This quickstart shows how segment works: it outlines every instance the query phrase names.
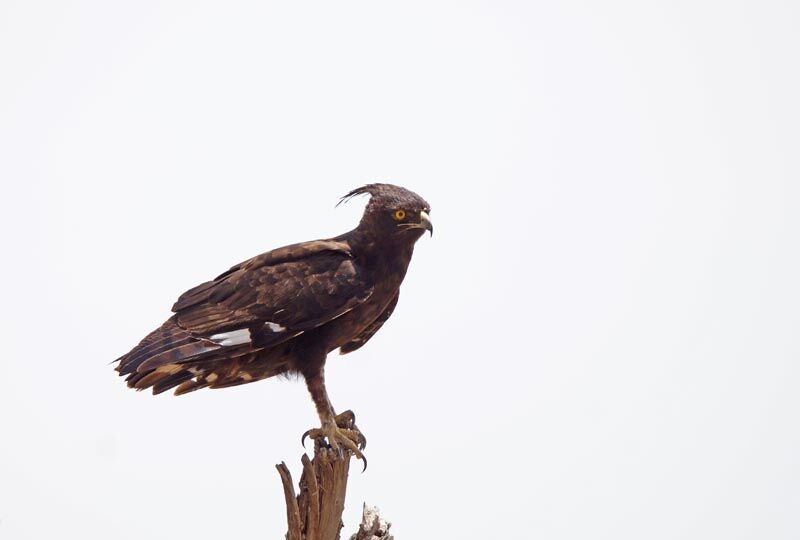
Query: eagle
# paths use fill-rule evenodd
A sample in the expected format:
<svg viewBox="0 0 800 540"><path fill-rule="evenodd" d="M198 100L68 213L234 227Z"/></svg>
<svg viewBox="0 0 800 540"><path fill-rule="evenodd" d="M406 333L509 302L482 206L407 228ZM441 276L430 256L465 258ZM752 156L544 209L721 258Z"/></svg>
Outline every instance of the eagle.
<svg viewBox="0 0 800 540"><path fill-rule="evenodd" d="M360 349L390 317L398 302L399 290L411 260L416 241L427 231L433 234L429 204L416 193L395 185L376 182L354 189L341 198L340 203L358 195L370 195L361 220L355 229L333 238L303 242L274 249L237 264L214 279L183 292L172 307L173 315L126 354L116 360L118 373L126 377L127 385L140 391L151 387L154 395L173 388L176 396L204 388L224 388L249 383L281 375L302 375L320 418L321 427L308 430L305 435L325 442L339 453L346 449L362 460L366 439L361 434L350 411L337 416L326 391L324 373L327 354L339 348L341 355Z"/></svg>

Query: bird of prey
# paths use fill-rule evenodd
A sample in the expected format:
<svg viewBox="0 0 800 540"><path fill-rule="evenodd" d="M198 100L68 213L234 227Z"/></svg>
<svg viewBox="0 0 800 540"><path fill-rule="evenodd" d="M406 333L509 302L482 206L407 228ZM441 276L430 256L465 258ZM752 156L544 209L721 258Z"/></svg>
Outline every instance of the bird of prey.
<svg viewBox="0 0 800 540"><path fill-rule="evenodd" d="M429 204L418 195L397 185L374 183L349 191L340 202L365 193L371 196L357 228L333 238L294 244L269 251L236 265L214 279L184 292L172 307L173 315L118 361L117 369L130 387L140 390L152 387L154 395L175 387L176 396L203 388L223 388L257 381L278 375L303 375L322 425L305 433L313 439L324 439L335 450L349 449L362 460L365 440L355 426L352 413L336 416L325 387L324 370L327 354L338 348L343 355L362 347L391 316L416 243L426 230L433 234Z"/></svg>

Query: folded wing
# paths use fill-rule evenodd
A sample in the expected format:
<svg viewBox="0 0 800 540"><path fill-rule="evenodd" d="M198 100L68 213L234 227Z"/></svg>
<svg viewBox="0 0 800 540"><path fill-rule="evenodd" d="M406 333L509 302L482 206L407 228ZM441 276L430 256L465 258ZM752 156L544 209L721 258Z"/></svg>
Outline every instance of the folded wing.
<svg viewBox="0 0 800 540"><path fill-rule="evenodd" d="M119 359L118 372L128 376L128 384L137 388L154 387L154 392L165 390L202 374L198 364L230 360L275 346L334 319L349 311L369 297L373 290L367 284L344 243L333 241L315 241L286 247L258 256L232 268L214 280L197 286L183 294L173 306L174 315L159 328L147 336L131 351Z"/></svg>

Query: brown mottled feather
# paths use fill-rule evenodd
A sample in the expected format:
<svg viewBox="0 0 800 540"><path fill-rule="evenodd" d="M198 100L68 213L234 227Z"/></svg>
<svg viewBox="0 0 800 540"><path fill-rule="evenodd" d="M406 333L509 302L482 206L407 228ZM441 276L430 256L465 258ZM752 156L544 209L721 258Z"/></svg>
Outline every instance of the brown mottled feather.
<svg viewBox="0 0 800 540"><path fill-rule="evenodd" d="M117 369L122 375L135 372L141 363L153 356L194 340L189 332L179 326L174 316L162 323L162 326L150 333L130 352L117 359L120 363Z"/></svg>
<svg viewBox="0 0 800 540"><path fill-rule="evenodd" d="M189 360L194 360L208 356L212 353L219 350L221 346L205 341L198 340L175 348L173 348L155 355L151 356L140 364L137 370L146 370L155 369L161 366L168 364L178 363Z"/></svg>
<svg viewBox="0 0 800 540"><path fill-rule="evenodd" d="M194 287L182 294L172 308L173 312L178 312L208 300L214 289L235 275L234 280L254 270L273 267L282 263L305 259L309 256L314 255L328 251L341 253L350 256L349 248L346 243L332 240L318 240L304 243L295 244L276 249L252 258L231 268L213 280Z"/></svg>
<svg viewBox="0 0 800 540"><path fill-rule="evenodd" d="M159 328L144 338L136 348L119 359L118 372L128 375L128 385L140 389L152 386L155 394L181 384L181 393L207 386L214 388L232 386L271 376L289 369L288 365L263 367L245 380L237 377L238 364L229 366L230 375L217 374L219 379L212 383L203 380L204 374L221 360L232 360L288 341L305 331L338 317L369 297L371 288L365 286L358 274L345 244L333 241L317 241L286 247L261 255L234 267L216 279L193 288L183 294L173 308L176 313ZM236 330L247 330L253 341L237 346L222 347L210 339L213 335ZM161 371L162 367L190 363L196 374L184 369L176 373ZM268 322L283 327L284 331L274 332L264 325ZM196 376L197 382L189 384Z"/></svg>
<svg viewBox="0 0 800 540"><path fill-rule="evenodd" d="M177 324L195 334L209 335L268 321L295 330L304 330L315 327L336 317L366 299L370 292L358 275L347 250L332 250L330 244L321 243L318 251L310 249L299 251L306 257L298 260L285 260L267 267L260 263L245 263L228 274L214 286L203 289L204 301L197 298L176 304ZM223 289L224 293L213 299L217 289ZM261 261L271 261L270 257L261 257Z"/></svg>
<svg viewBox="0 0 800 540"><path fill-rule="evenodd" d="M205 380L199 380L191 379L179 384L175 390L175 395L177 396L192 392L206 387L209 385Z"/></svg>
<svg viewBox="0 0 800 540"><path fill-rule="evenodd" d="M383 325L389 318L396 307L399 297L399 291L386 307L378 318L372 323L360 334L350 341L340 347L340 354L346 354L356 350L363 346Z"/></svg>
<svg viewBox="0 0 800 540"><path fill-rule="evenodd" d="M397 302L398 291L413 253L413 245L426 229L433 231L426 217L431 207L417 195L400 187L385 184L370 184L350 192L344 199L363 193L371 195L359 227L338 237L285 246L257 256L232 267L213 280L195 286L181 295L172 307L174 315L119 360L117 369L131 387L142 389L152 387L154 394L176 387L175 394L183 394L202 388L221 388L238 385L286 373L300 373L308 380L320 377L327 353L338 348L342 354L358 349L372 337L390 316ZM311 391L317 407L331 407L323 392ZM392 216L395 208L403 208L411 222L399 223Z"/></svg>
<svg viewBox="0 0 800 540"><path fill-rule="evenodd" d="M153 395L158 394L168 390L176 386L193 379L195 375L188 370L184 370L161 380L153 384Z"/></svg>

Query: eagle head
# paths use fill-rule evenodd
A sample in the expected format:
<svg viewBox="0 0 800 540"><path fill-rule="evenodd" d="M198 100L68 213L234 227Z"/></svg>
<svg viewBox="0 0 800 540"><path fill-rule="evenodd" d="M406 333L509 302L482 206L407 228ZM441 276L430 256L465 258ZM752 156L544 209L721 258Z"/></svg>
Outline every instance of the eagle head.
<svg viewBox="0 0 800 540"><path fill-rule="evenodd" d="M422 236L426 230L432 235L433 227L429 217L430 206L422 197L407 189L396 185L380 183L373 183L355 189L343 196L339 203L345 202L356 195L369 194L370 198L358 229L367 229L385 236L395 238L399 241L409 241L414 242Z"/></svg>

